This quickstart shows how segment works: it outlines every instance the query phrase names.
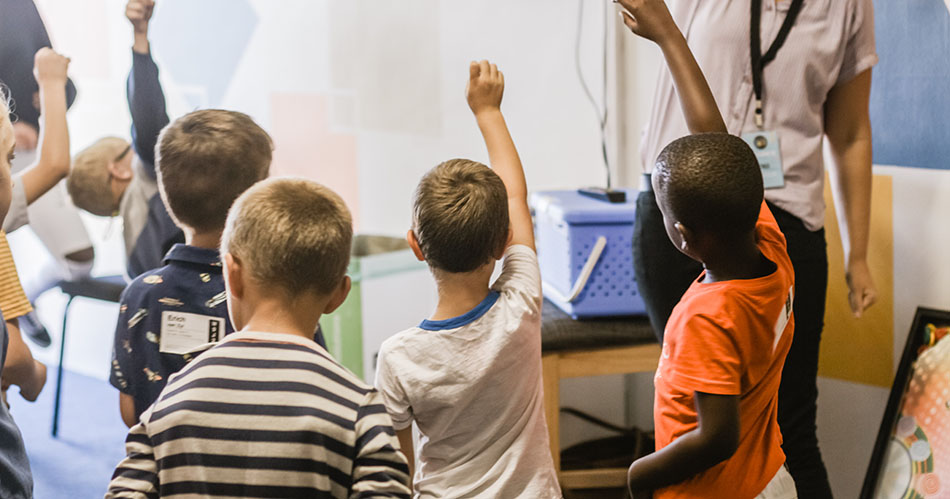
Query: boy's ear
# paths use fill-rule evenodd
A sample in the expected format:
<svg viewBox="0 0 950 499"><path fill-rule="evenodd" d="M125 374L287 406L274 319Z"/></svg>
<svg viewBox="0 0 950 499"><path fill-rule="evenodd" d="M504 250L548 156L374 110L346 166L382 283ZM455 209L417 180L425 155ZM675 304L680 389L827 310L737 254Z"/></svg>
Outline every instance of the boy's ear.
<svg viewBox="0 0 950 499"><path fill-rule="evenodd" d="M110 161L107 165L107 169L111 176L119 180L128 181L132 179L133 173L131 167L124 162L120 162Z"/></svg>
<svg viewBox="0 0 950 499"><path fill-rule="evenodd" d="M411 229L407 231L406 239L408 243L414 254L419 261L425 261L425 258L421 250L420 246L416 237L413 230Z"/></svg>
<svg viewBox="0 0 950 499"><path fill-rule="evenodd" d="M340 283L336 290L334 291L323 312L323 314L327 314L331 313L341 306L346 299L351 289L351 279L347 274Z"/></svg>
<svg viewBox="0 0 950 499"><path fill-rule="evenodd" d="M680 250L687 253L696 247L695 233L690 229L681 223L677 221L674 226L680 236Z"/></svg>
<svg viewBox="0 0 950 499"><path fill-rule="evenodd" d="M243 266L240 259L230 253L226 253L223 257L225 283L229 294L239 299L243 298L244 290Z"/></svg>

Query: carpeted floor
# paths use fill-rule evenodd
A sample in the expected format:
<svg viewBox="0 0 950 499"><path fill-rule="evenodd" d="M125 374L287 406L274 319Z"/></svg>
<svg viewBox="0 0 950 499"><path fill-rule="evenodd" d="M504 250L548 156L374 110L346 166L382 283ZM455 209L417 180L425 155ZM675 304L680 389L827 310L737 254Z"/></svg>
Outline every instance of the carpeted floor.
<svg viewBox="0 0 950 499"><path fill-rule="evenodd" d="M124 441L127 431L119 416L117 391L105 381L65 371L59 438L55 439L50 436L53 399L55 388L55 372L51 369L47 386L36 403L26 403L13 389L9 395L13 415L22 432L30 459L34 482L34 499L90 499L103 497L115 466L124 456ZM567 499L624 499L628 497L624 489L564 491Z"/></svg>
<svg viewBox="0 0 950 499"><path fill-rule="evenodd" d="M119 416L117 391L106 382L66 371L64 377L59 438L54 440L50 434L55 383L55 367L50 367L48 384L35 404L26 402L12 389L8 396L12 413L23 435L32 467L35 499L83 499L102 498L116 465L124 455L124 441L127 430Z"/></svg>

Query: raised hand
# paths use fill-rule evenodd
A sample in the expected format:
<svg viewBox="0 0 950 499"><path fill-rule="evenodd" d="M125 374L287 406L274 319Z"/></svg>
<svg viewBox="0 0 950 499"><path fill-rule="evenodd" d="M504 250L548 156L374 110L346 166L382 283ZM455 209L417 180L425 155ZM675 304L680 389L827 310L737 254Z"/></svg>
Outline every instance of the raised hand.
<svg viewBox="0 0 950 499"><path fill-rule="evenodd" d="M621 13L624 23L632 32L646 39L659 43L668 36L679 32L666 5L663 0L613 0L621 5L625 9Z"/></svg>
<svg viewBox="0 0 950 499"><path fill-rule="evenodd" d="M34 62L34 76L40 85L51 84L61 84L65 86L67 79L67 72L70 61L70 59L56 52L52 48L44 47L39 50L35 55Z"/></svg>
<svg viewBox="0 0 950 499"><path fill-rule="evenodd" d="M637 35L655 42L659 46L670 69L686 122L690 133L719 132L728 132L703 74L695 60L684 37L677 26L663 0L614 0L622 5L624 10L620 13L626 26Z"/></svg>
<svg viewBox="0 0 950 499"><path fill-rule="evenodd" d="M135 34L147 34L149 22L151 18L155 4L154 0L129 0L126 7L126 16L132 25L134 30Z"/></svg>
<svg viewBox="0 0 950 499"><path fill-rule="evenodd" d="M470 77L466 89L466 95L469 106L474 114L478 115L484 111L500 110L504 89L504 77L495 64L490 64L486 59L479 62L470 62Z"/></svg>

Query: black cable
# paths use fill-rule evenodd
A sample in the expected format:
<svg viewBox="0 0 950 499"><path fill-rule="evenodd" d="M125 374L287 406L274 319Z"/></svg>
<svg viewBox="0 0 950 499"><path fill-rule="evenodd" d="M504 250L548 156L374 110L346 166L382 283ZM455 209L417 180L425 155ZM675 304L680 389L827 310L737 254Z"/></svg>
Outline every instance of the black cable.
<svg viewBox="0 0 950 499"><path fill-rule="evenodd" d="M575 43L575 69L585 95L592 106L598 121L601 137L601 147L606 174L606 180L607 188L611 188L612 184L611 171L607 150L606 139L607 107L606 101L607 95L607 49L608 35L607 24L609 17L608 13L609 6L604 1L604 27L602 61L603 83L603 107L598 105L584 77L580 60L581 39L583 24L584 0L578 0L578 22Z"/></svg>
<svg viewBox="0 0 950 499"><path fill-rule="evenodd" d="M613 424L597 417L571 407L561 407L558 411L564 414L569 414L583 420L612 431L626 435L634 435L638 433L637 427L628 428Z"/></svg>

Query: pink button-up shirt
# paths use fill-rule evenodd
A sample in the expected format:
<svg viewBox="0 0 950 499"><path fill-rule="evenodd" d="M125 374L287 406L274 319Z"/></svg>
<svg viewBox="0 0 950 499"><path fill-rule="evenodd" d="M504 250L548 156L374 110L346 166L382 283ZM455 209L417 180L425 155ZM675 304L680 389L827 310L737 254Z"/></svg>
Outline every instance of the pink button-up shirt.
<svg viewBox="0 0 950 499"><path fill-rule="evenodd" d="M785 187L766 190L766 199L802 219L811 231L823 227L825 206L823 199L824 167L822 153L824 130L823 112L828 93L836 85L847 82L877 63L872 0L806 0L794 26L776 58L763 71L764 129L778 131L785 178ZM750 0L668 0L669 7L709 83L729 132L737 135L756 130L750 56ZM656 158L666 144L689 133L677 98L668 68L664 65L660 72L650 118L641 143L641 159L646 171L650 171ZM763 2L761 25L762 52L769 48L785 18L791 0L751 0Z"/></svg>

